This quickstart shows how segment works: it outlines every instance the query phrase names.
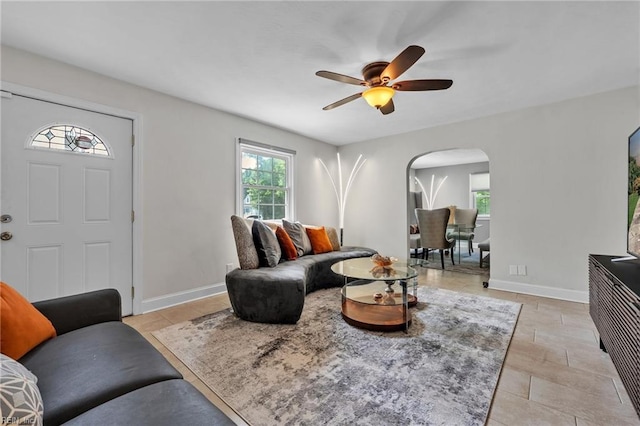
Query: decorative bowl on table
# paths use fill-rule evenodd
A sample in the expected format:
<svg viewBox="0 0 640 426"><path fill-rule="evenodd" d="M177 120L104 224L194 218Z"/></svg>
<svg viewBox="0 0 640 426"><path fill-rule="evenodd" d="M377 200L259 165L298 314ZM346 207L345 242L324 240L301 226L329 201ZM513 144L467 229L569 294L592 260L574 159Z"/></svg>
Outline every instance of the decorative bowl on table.
<svg viewBox="0 0 640 426"><path fill-rule="evenodd" d="M398 260L397 258L385 256L379 254L375 254L370 258L375 265L370 271L375 278L388 277L395 275L395 271L393 267L393 263Z"/></svg>

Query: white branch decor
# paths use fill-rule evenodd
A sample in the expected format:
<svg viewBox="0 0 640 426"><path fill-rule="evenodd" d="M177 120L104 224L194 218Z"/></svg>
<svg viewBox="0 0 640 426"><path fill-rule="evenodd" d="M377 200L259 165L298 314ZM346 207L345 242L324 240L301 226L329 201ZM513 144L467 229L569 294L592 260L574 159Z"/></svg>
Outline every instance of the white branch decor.
<svg viewBox="0 0 640 426"><path fill-rule="evenodd" d="M416 182L417 182L425 195L427 206L426 206L428 210L432 210L434 208L437 195L442 185L446 180L448 176L446 176L439 182L434 194L434 185L435 175L432 175L431 182L430 191L428 194L421 182L416 176L415 178Z"/></svg>
<svg viewBox="0 0 640 426"><path fill-rule="evenodd" d="M340 155L341 154L337 153L338 171L338 185L337 185L325 163L320 158L319 160L328 175L334 190L338 204L339 214L340 238L340 242L342 245L342 237L344 225L344 216L346 203L351 187L356 176L366 161L366 159L362 160L362 153L357 159L352 169L345 187L343 188L343 178Z"/></svg>

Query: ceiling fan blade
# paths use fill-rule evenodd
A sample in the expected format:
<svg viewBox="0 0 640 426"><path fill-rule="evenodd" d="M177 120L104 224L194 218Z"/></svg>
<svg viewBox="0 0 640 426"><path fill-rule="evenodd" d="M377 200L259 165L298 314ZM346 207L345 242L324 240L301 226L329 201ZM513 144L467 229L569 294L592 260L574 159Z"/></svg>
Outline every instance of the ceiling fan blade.
<svg viewBox="0 0 640 426"><path fill-rule="evenodd" d="M324 107L323 110L330 110L337 107L357 99L361 97L362 93L359 93L355 94L335 102Z"/></svg>
<svg viewBox="0 0 640 426"><path fill-rule="evenodd" d="M417 91L440 90L447 89L452 86L453 80L435 79L425 79L423 80L410 80L397 82L392 85L392 88L399 91Z"/></svg>
<svg viewBox="0 0 640 426"><path fill-rule="evenodd" d="M382 114L385 115L392 113L395 109L393 99L390 99L387 104L379 108Z"/></svg>
<svg viewBox="0 0 640 426"><path fill-rule="evenodd" d="M398 77L408 69L425 53L425 49L419 46L411 45L403 51L394 59L387 66L380 76L383 81L388 81L396 79Z"/></svg>
<svg viewBox="0 0 640 426"><path fill-rule="evenodd" d="M328 79L345 83L350 84L366 86L368 84L363 80L352 77L336 73L322 70L322 71L315 72L317 76L323 77Z"/></svg>

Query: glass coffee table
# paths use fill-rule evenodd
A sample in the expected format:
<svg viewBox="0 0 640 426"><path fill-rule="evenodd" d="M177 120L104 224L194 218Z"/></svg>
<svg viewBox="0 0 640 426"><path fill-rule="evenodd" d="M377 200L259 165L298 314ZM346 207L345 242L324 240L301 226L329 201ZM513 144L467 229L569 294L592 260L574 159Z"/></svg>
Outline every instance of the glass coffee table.
<svg viewBox="0 0 640 426"><path fill-rule="evenodd" d="M342 315L346 322L356 327L378 331L391 331L402 330L407 331L411 321L409 307L417 304L417 271L405 262L395 262L389 267L383 268L378 266L369 258L357 258L338 262L331 266L332 271L344 277L345 283L342 289ZM400 288L393 288L397 283ZM410 294L407 287L411 288Z"/></svg>

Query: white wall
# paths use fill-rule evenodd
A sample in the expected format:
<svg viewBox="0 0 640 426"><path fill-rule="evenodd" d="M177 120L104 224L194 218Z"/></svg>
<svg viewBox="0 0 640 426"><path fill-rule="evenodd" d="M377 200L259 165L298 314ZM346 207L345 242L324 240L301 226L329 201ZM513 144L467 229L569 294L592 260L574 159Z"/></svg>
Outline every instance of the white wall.
<svg viewBox="0 0 640 426"><path fill-rule="evenodd" d="M341 147L340 153L347 158L361 153L369 159L353 189L354 193L345 221L345 232L359 237L357 243L375 248L386 255L407 256L407 238L406 197L409 173L407 167L414 158L428 152L454 148L480 148L490 158L492 207L491 248L491 286L547 296L586 301L588 293L587 255L591 253L624 254L626 250L626 177L627 137L640 123L639 87L635 87L531 108ZM509 265L526 265L528 274L524 276L511 276L508 272Z"/></svg>
<svg viewBox="0 0 640 426"><path fill-rule="evenodd" d="M189 299L193 294L202 295L210 291L224 289L225 264L238 265L229 217L235 213L235 139L239 137L296 150L295 194L297 219L305 223L338 226L337 206L333 191L316 158L320 157L332 167L335 162L336 147L325 143L125 83L2 45L2 81L21 85L138 113L142 116L142 155L143 161L142 190L143 216L137 216L142 222L143 283L135 283L143 298L142 309L150 309Z"/></svg>
<svg viewBox="0 0 640 426"><path fill-rule="evenodd" d="M484 172L489 172L489 162L483 162L481 163L476 163L419 169L415 171L415 175L421 182L427 192L429 192L432 175L435 175L434 184L434 193L437 186L438 182L446 176L447 178L442 185L437 195L434 208L440 208L455 205L461 208L471 208L470 202L469 181L469 174Z"/></svg>

